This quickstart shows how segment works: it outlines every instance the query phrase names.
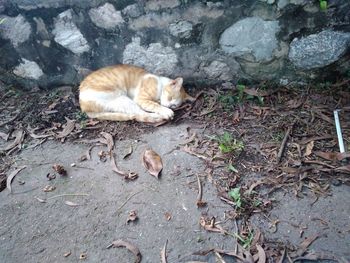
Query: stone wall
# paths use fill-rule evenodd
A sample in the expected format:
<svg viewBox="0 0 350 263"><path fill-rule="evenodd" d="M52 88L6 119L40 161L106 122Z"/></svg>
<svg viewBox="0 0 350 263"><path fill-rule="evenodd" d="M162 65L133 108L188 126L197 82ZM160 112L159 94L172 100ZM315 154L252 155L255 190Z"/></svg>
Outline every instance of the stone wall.
<svg viewBox="0 0 350 263"><path fill-rule="evenodd" d="M118 0L10 0L0 0L0 80L8 85L14 85L30 88L36 87L49 88L67 84L76 84L90 71L107 65L126 63L142 66L152 72L172 77L182 75L188 83L192 81L201 84L209 84L227 81L238 82L248 80L271 80L285 84L292 81L307 81L314 79L334 78L340 74L349 74L350 20L350 0L329 0L327 10L321 11L318 0L262 0L228 1L153 0L147 1Z"/></svg>

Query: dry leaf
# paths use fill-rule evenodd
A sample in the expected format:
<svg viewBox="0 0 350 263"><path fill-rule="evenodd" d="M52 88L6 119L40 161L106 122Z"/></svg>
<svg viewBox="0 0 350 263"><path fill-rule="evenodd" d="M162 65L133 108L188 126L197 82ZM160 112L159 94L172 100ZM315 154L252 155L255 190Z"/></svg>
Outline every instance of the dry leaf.
<svg viewBox="0 0 350 263"><path fill-rule="evenodd" d="M340 161L347 158L350 158L350 153L345 153L347 152L342 153L338 152L327 152L317 151L316 150L315 155L317 155L317 156L327 160L334 161Z"/></svg>
<svg viewBox="0 0 350 263"><path fill-rule="evenodd" d="M164 215L166 220L169 221L171 220L172 216L169 212L165 212L165 214Z"/></svg>
<svg viewBox="0 0 350 263"><path fill-rule="evenodd" d="M130 243L126 241L120 240L115 240L117 241L113 241L111 245L106 248L109 248L114 247L118 248L120 247L124 247L130 251L135 255L135 263L140 263L142 257L140 252L138 248Z"/></svg>
<svg viewBox="0 0 350 263"><path fill-rule="evenodd" d="M87 259L87 254L85 253L81 253L83 254L80 254L79 258L80 260L84 260Z"/></svg>
<svg viewBox="0 0 350 263"><path fill-rule="evenodd" d="M148 171L149 173L157 178L158 178L163 168L162 160L160 156L157 153L150 149L149 149L145 151L143 155L142 160L144 166Z"/></svg>
<svg viewBox="0 0 350 263"><path fill-rule="evenodd" d="M138 178L138 177L137 173L133 172L127 172L120 170L116 164L115 157L113 152L111 152L111 161L112 171L113 171L120 175L124 176L124 179L129 180L134 180Z"/></svg>
<svg viewBox="0 0 350 263"><path fill-rule="evenodd" d="M67 175L67 171L65 169L63 165L57 164L55 164L52 166L53 170L54 170L59 174L64 176Z"/></svg>
<svg viewBox="0 0 350 263"><path fill-rule="evenodd" d="M71 255L71 251L67 252L62 256L67 257Z"/></svg>
<svg viewBox="0 0 350 263"><path fill-rule="evenodd" d="M113 136L110 134L105 132L101 132L101 135L106 139L107 143L108 152L110 153L113 150L114 144Z"/></svg>
<svg viewBox="0 0 350 263"><path fill-rule="evenodd" d="M162 250L161 251L161 263L167 263L166 246L167 247L168 240L166 240L165 244Z"/></svg>
<svg viewBox="0 0 350 263"><path fill-rule="evenodd" d="M138 220L137 211L133 210L134 211L130 211L126 222L127 224L132 221L133 222L137 220Z"/></svg>
<svg viewBox="0 0 350 263"><path fill-rule="evenodd" d="M21 144L24 138L25 134L24 130L22 129L15 131L15 140L10 144L3 149L0 149L0 151L8 151L13 149Z"/></svg>
<svg viewBox="0 0 350 263"><path fill-rule="evenodd" d="M99 152L98 153L99 158L102 162L106 162L108 153L102 150Z"/></svg>
<svg viewBox="0 0 350 263"><path fill-rule="evenodd" d="M1 138L6 141L8 140L9 136L10 135L2 132L0 132L0 138Z"/></svg>
<svg viewBox="0 0 350 263"><path fill-rule="evenodd" d="M67 121L63 130L64 131L62 131L58 133L57 134L56 138L63 138L67 136L74 130L75 126L75 120L71 120L66 117L65 116L66 121Z"/></svg>
<svg viewBox="0 0 350 263"><path fill-rule="evenodd" d="M54 186L48 185L44 187L43 190L45 192L51 192L55 190L57 188Z"/></svg>
<svg viewBox="0 0 350 263"><path fill-rule="evenodd" d="M209 220L207 220L203 217L201 217L200 220L200 225L206 230L211 232L215 232L224 234L227 233L221 226L215 224L215 217L213 217Z"/></svg>
<svg viewBox="0 0 350 263"><path fill-rule="evenodd" d="M305 152L304 156L308 156L311 155L314 145L314 141L309 141L311 142L307 143Z"/></svg>
<svg viewBox="0 0 350 263"><path fill-rule="evenodd" d="M79 204L69 201L65 201L65 203L66 205L74 207L79 206Z"/></svg>
<svg viewBox="0 0 350 263"><path fill-rule="evenodd" d="M133 152L133 148L134 147L130 146L127 153L123 156L123 159L125 159L130 156Z"/></svg>
<svg viewBox="0 0 350 263"><path fill-rule="evenodd" d="M256 246L258 253L259 258L258 263L265 263L266 261L266 254L263 248L258 244L256 244Z"/></svg>
<svg viewBox="0 0 350 263"><path fill-rule="evenodd" d="M346 166L342 166L335 169L336 171L350 174L350 165L344 165Z"/></svg>
<svg viewBox="0 0 350 263"><path fill-rule="evenodd" d="M49 172L46 176L49 181L55 179L56 177L56 175L54 174L51 175Z"/></svg>
<svg viewBox="0 0 350 263"><path fill-rule="evenodd" d="M269 94L265 91L261 91L261 90L259 91L255 89L251 88L246 88L248 87L244 88L243 92L244 90L244 94L245 93L252 96L261 97L268 96Z"/></svg>
<svg viewBox="0 0 350 263"><path fill-rule="evenodd" d="M11 184L15 176L22 170L26 168L26 166L21 166L23 167L18 168L15 170L7 177L6 182L6 186L10 191L11 194L12 192Z"/></svg>

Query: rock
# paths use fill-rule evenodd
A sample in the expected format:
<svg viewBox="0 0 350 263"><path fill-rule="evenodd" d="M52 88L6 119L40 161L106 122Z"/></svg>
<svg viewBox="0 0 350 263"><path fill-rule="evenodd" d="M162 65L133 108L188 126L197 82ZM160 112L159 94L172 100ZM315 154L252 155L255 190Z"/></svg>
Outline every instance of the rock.
<svg viewBox="0 0 350 263"><path fill-rule="evenodd" d="M122 13L126 16L133 18L139 17L142 13L142 11L139 5L137 4L131 4L133 5L129 5L122 10Z"/></svg>
<svg viewBox="0 0 350 263"><path fill-rule="evenodd" d="M80 54L89 51L90 47L87 41L82 34L75 24L73 20L73 15L71 9L63 12L58 15L54 20L54 29L52 33L55 35L54 40L59 44L76 54Z"/></svg>
<svg viewBox="0 0 350 263"><path fill-rule="evenodd" d="M303 69L310 69L323 67L328 65L336 61L343 55L344 55L347 49L350 45L350 33L337 32L337 31L326 30L317 34L313 34L306 37L300 38L302 39L295 38L291 43L288 57L293 63L296 66Z"/></svg>
<svg viewBox="0 0 350 263"><path fill-rule="evenodd" d="M33 19L36 23L36 33L43 39L50 39L50 36L48 32L45 24L42 18L38 17L34 17Z"/></svg>
<svg viewBox="0 0 350 263"><path fill-rule="evenodd" d="M125 22L121 15L121 11L117 11L113 5L109 3L104 4L104 5L97 8L94 8L89 11L89 15L93 23L97 26L106 29L112 29Z"/></svg>
<svg viewBox="0 0 350 263"><path fill-rule="evenodd" d="M174 13L170 14L164 12L160 14L152 12L144 15L132 20L129 24L129 27L134 30L140 30L146 28L155 28L159 29L168 28L170 23L172 23L177 20L180 19L180 15L178 13Z"/></svg>
<svg viewBox="0 0 350 263"><path fill-rule="evenodd" d="M203 67L203 70L206 75L206 77L210 79L229 80L232 78L232 74L230 73L231 71L228 65L220 61L212 61L209 66L205 67Z"/></svg>
<svg viewBox="0 0 350 263"><path fill-rule="evenodd" d="M247 55L245 54L253 55L256 61L268 61L272 59L274 50L276 50L278 46L278 42L276 38L276 33L278 33L280 29L278 21L265 21L258 17L250 17L239 21L225 30L220 37L219 44L220 42L221 47L226 53L233 54L237 56Z"/></svg>
<svg viewBox="0 0 350 263"><path fill-rule="evenodd" d="M145 8L146 10L157 11L161 9L170 8L174 8L180 5L180 1L178 0L149 0L151 1L146 1L146 5Z"/></svg>
<svg viewBox="0 0 350 263"><path fill-rule="evenodd" d="M19 64L13 71L13 73L17 76L24 78L27 78L37 80L44 74L42 70L36 62L27 60L27 59L22 58L22 63Z"/></svg>
<svg viewBox="0 0 350 263"><path fill-rule="evenodd" d="M174 50L170 47L165 47L160 43L151 43L148 47L144 47L140 45L140 38L136 37L138 38L133 38L132 42L127 45L123 53L123 63L128 64L132 64L143 67L152 73L158 74L160 75L169 76L173 73L178 61L177 56Z"/></svg>
<svg viewBox="0 0 350 263"><path fill-rule="evenodd" d="M213 5L209 6L199 3L194 4L196 5L191 6L188 8L186 8L182 16L185 20L193 22L194 24L198 24L199 23L204 19L214 19L221 17L225 14L223 9L216 8L216 4L214 7Z"/></svg>
<svg viewBox="0 0 350 263"><path fill-rule="evenodd" d="M0 26L0 33L2 37L2 38L10 40L14 47L16 47L20 44L28 40L31 34L32 30L30 25L22 15L19 15L15 17L5 16L0 16L0 20L2 20L2 22Z"/></svg>
<svg viewBox="0 0 350 263"><path fill-rule="evenodd" d="M181 21L174 23L170 24L169 29L170 32L173 36L181 38L186 39L190 38L192 33L193 27L191 23L187 21Z"/></svg>
<svg viewBox="0 0 350 263"><path fill-rule="evenodd" d="M91 7L95 7L99 5L104 2L106 1L104 0L93 0L89 1L71 0L11 0L11 3L16 6L20 9L27 10L31 10L45 8L60 8L70 6L70 7L75 6L82 8Z"/></svg>

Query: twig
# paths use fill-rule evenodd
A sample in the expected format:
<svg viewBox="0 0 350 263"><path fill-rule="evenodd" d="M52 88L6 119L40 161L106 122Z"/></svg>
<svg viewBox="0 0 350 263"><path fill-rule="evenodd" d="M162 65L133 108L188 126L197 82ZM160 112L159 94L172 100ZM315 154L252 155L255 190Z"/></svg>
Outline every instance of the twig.
<svg viewBox="0 0 350 263"><path fill-rule="evenodd" d="M64 194L53 196L46 199L48 200L60 197L69 196L89 196L89 194L79 193L77 194Z"/></svg>
<svg viewBox="0 0 350 263"><path fill-rule="evenodd" d="M140 193L144 191L142 190L139 191L129 196L125 201L117 210L118 213L126 204L131 198Z"/></svg>
<svg viewBox="0 0 350 263"><path fill-rule="evenodd" d="M292 130L295 123L295 120L290 127L288 127L287 131L284 137L282 142L277 156L277 160L276 161L278 165L281 160L286 144L290 134Z"/></svg>
<svg viewBox="0 0 350 263"><path fill-rule="evenodd" d="M196 174L198 186L198 190L197 201L196 200L197 207L202 207L206 205L206 201L205 203L202 199L202 187L201 182L199 178L198 174Z"/></svg>
<svg viewBox="0 0 350 263"><path fill-rule="evenodd" d="M9 123L13 121L18 117L20 113L17 113L14 117L6 121L0 123L0 127Z"/></svg>

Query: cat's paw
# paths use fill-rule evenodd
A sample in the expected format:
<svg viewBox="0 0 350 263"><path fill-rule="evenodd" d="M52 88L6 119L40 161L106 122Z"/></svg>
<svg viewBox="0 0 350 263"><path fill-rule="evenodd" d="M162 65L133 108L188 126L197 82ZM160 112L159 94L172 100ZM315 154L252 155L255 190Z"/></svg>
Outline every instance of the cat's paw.
<svg viewBox="0 0 350 263"><path fill-rule="evenodd" d="M171 109L164 107L161 112L160 114L163 118L167 120L172 119L173 119L174 115L174 113Z"/></svg>

